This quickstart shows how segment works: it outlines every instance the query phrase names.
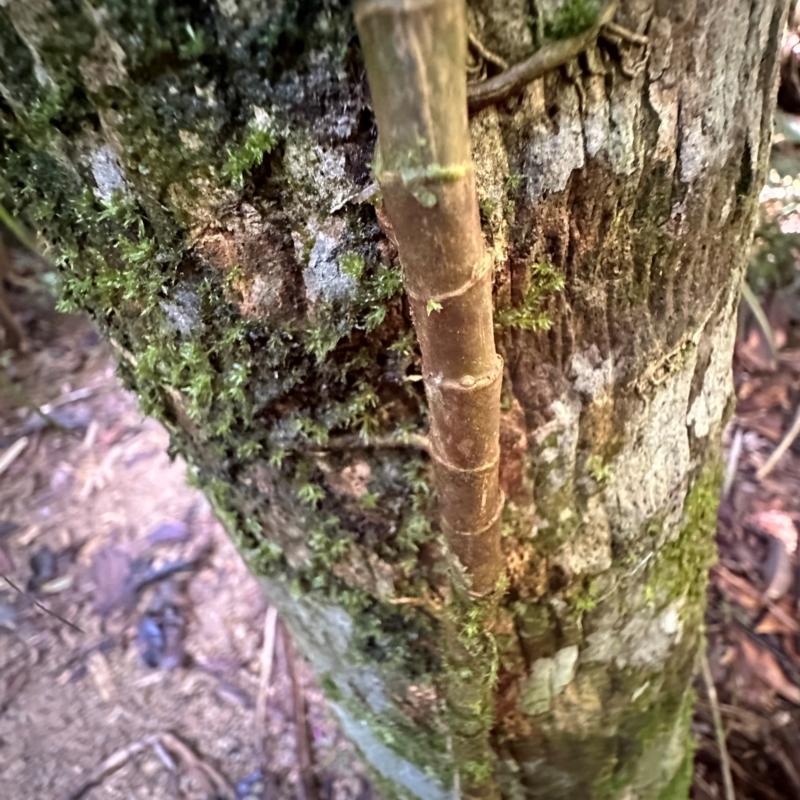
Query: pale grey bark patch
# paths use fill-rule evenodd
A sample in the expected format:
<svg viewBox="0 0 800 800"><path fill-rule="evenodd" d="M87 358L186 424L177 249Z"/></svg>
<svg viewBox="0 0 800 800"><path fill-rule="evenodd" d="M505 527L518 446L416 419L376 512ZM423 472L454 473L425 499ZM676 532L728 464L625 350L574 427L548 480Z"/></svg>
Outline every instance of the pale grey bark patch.
<svg viewBox="0 0 800 800"><path fill-rule="evenodd" d="M606 397L613 388L615 375L614 360L612 356L603 359L596 345L592 345L584 352L577 353L573 356L570 366L570 376L573 381L573 388L588 399L597 402Z"/></svg>
<svg viewBox="0 0 800 800"><path fill-rule="evenodd" d="M525 713L533 715L544 713L549 709L553 699L557 697L575 677L579 652L577 645L571 645L556 652L553 657L538 659L532 666L530 674L522 689L522 697L520 706Z"/></svg>
<svg viewBox="0 0 800 800"><path fill-rule="evenodd" d="M128 187L125 179L124 170L114 150L108 145L103 145L91 153L91 169L96 185L94 192L95 196L106 203L110 202L115 191L126 192Z"/></svg>
<svg viewBox="0 0 800 800"><path fill-rule="evenodd" d="M656 671L662 668L675 644L680 642L683 630L683 623L680 618L682 602L675 602L659 613L648 607L643 608L632 618L626 620L622 617L607 616L603 619L601 628L590 633L586 639L586 646L580 657L580 662L612 662L620 669L631 666L644 668Z"/></svg>
<svg viewBox="0 0 800 800"><path fill-rule="evenodd" d="M201 317L201 300L197 294L186 288L179 288L173 294L170 300L162 300L160 305L166 316L169 323L173 329L185 336L190 335L199 325Z"/></svg>
<svg viewBox="0 0 800 800"><path fill-rule="evenodd" d="M556 492L574 480L579 434L579 424L581 409L581 402L570 393L552 403L550 407L552 420L534 431L534 438L540 448L536 455L537 460L548 467L547 473L548 489Z"/></svg>
<svg viewBox="0 0 800 800"><path fill-rule="evenodd" d="M582 517L582 523L571 538L561 546L553 556L552 563L562 568L568 576L601 574L612 566L611 532L606 510L600 496L594 495L587 502L587 508Z"/></svg>
<svg viewBox="0 0 800 800"><path fill-rule="evenodd" d="M309 227L309 233L314 239L303 274L307 298L313 304L323 301L343 300L353 293L357 286L356 279L342 271L338 261L345 224L337 220L330 220L320 227L312 223Z"/></svg>
<svg viewBox="0 0 800 800"><path fill-rule="evenodd" d="M718 431L727 404L733 392L733 379L731 358L736 334L736 315L738 287L736 286L720 322L716 323L711 335L712 349L711 358L705 374L701 391L692 404L687 416L687 426L692 427L695 436L701 438Z"/></svg>
<svg viewBox="0 0 800 800"><path fill-rule="evenodd" d="M605 491L606 505L613 538L631 541L639 536L646 523L659 515L665 530L671 530L681 522L687 487L687 475L691 466L691 458L686 422L686 413L697 356L696 349L690 344L682 355L683 363L656 388L654 394L633 413L625 426L625 447L610 463L611 475Z"/></svg>
<svg viewBox="0 0 800 800"><path fill-rule="evenodd" d="M582 118L578 93L574 87L566 86L559 94L559 106L554 120L549 119L544 98L544 79L539 79L528 88L523 105L524 118L537 120L531 128L523 154L523 173L527 176L526 189L527 201L532 204L537 203L547 194L564 191L572 172L585 166L585 155Z"/></svg>
<svg viewBox="0 0 800 800"><path fill-rule="evenodd" d="M286 140L283 162L288 177L294 189L292 200L298 213L306 217L311 209L317 209L326 214L344 206L348 199L359 191L347 173L345 156L343 152L320 145L307 134L290 134ZM349 130L353 123L348 116L343 116L342 123Z"/></svg>

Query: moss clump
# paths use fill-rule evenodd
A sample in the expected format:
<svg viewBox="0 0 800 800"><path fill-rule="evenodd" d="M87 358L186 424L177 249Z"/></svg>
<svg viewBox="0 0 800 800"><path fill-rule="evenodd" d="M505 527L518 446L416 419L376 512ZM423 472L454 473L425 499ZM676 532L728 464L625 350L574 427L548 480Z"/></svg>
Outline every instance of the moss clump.
<svg viewBox="0 0 800 800"><path fill-rule="evenodd" d="M715 460L705 466L687 497L684 506L685 523L678 538L662 547L651 568L646 593L658 603L667 603L683 598L688 609L695 613L702 614L705 596L708 570L715 556L714 534L716 525L720 489L723 476L723 469L719 461Z"/></svg>
<svg viewBox="0 0 800 800"><path fill-rule="evenodd" d="M508 328L532 331L542 331L549 330L552 324L552 320L543 310L544 303L554 294L562 291L565 285L564 277L553 265L546 262L536 262L530 266L529 282L521 303L517 306L498 310L495 315L495 325L500 328Z"/></svg>
<svg viewBox="0 0 800 800"><path fill-rule="evenodd" d="M572 38L590 29L597 23L600 13L600 5L598 0L569 0L562 5L550 19L545 21L544 32L547 38L553 40L560 40Z"/></svg>
<svg viewBox="0 0 800 800"><path fill-rule="evenodd" d="M261 128L252 123L249 127L245 138L241 145L229 150L226 161L222 168L222 173L232 186L239 189L243 187L245 175L262 162L265 156L272 152L278 140L277 134L272 130Z"/></svg>

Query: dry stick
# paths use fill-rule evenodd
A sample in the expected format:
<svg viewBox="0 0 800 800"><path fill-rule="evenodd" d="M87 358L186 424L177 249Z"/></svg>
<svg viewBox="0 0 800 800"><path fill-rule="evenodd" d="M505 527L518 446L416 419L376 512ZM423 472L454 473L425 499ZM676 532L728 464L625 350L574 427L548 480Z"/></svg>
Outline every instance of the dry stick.
<svg viewBox="0 0 800 800"><path fill-rule="evenodd" d="M6 450L0 456L0 475L2 475L14 462L25 449L29 442L28 437L23 436L18 439Z"/></svg>
<svg viewBox="0 0 800 800"><path fill-rule="evenodd" d="M782 457L791 446L800 433L800 407L798 407L797 413L790 429L776 448L764 464L756 473L756 478L760 481L767 477L772 471Z"/></svg>
<svg viewBox="0 0 800 800"><path fill-rule="evenodd" d="M574 37L545 44L527 59L514 65L507 70L490 79L468 85L468 99L470 111L475 111L497 103L521 91L527 84L564 65L588 48L597 38L602 26L610 22L616 11L617 4L615 1L602 11L596 25L584 32Z"/></svg>
<svg viewBox="0 0 800 800"><path fill-rule="evenodd" d="M133 757L151 746L159 738L155 736L148 736L141 740L132 743L116 751L102 761L100 765L77 787L63 796L61 800L80 800L91 789L98 785L107 777L121 768Z"/></svg>
<svg viewBox="0 0 800 800"><path fill-rule="evenodd" d="M158 735L157 739L169 750L175 754L184 762L194 767L204 774L213 785L219 794L226 797L233 797L235 793L235 788L227 778L215 768L200 757L192 748L171 732L165 731Z"/></svg>
<svg viewBox="0 0 800 800"><path fill-rule="evenodd" d="M79 626L53 611L34 598L28 595L7 576L0 573L0 576L9 586L20 594L29 596L34 605L47 614L80 633L85 633Z"/></svg>
<svg viewBox="0 0 800 800"><path fill-rule="evenodd" d="M294 717L295 721L297 760L300 780L298 785L300 800L317 800L318 794L316 782L314 774L308 727L306 703L302 685L296 672L295 653L292 641L286 630L285 626L281 625L281 636L286 656L287 667L292 687Z"/></svg>
<svg viewBox="0 0 800 800"><path fill-rule="evenodd" d="M721 769L725 794L725 800L736 800L731 771L730 761L726 743L726 738L716 690L707 656L704 652L701 657L702 672L711 708L717 742L719 748Z"/></svg>
<svg viewBox="0 0 800 800"><path fill-rule="evenodd" d="M421 350L430 424L430 452L439 504L439 523L454 564L451 573L452 598L444 625L447 667L443 678L453 739L453 753L464 797L488 799L500 796L492 769L495 756L490 743L496 675L495 643L490 633L505 580L505 563L500 543L500 521L504 500L499 484L499 421L503 363L495 348L492 297L492 262L483 243L470 145L465 74L467 33L464 0L357 0L354 12L365 59L379 136L376 172L403 268L403 280ZM481 621L476 637L466 636L462 620L474 610Z"/></svg>
<svg viewBox="0 0 800 800"><path fill-rule="evenodd" d="M264 639L261 655L259 688L255 711L257 731L259 742L259 751L263 753L266 736L266 713L270 687L276 636L277 610L274 606L270 606L265 614Z"/></svg>

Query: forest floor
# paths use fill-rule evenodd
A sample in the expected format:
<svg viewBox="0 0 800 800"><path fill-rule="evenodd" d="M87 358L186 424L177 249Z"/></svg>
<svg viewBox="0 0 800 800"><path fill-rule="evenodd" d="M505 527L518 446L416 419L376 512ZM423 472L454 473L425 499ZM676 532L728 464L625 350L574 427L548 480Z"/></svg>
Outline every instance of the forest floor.
<svg viewBox="0 0 800 800"><path fill-rule="evenodd" d="M25 291L14 294L31 352L0 364L0 543L0 627L0 789L3 800L109 800L185 798L193 800L370 800L375 796L354 751L335 724L314 681L200 493L185 484L185 465L166 456L168 436L158 423L142 416L133 397L119 386L110 353L86 320L57 314L40 301L29 303ZM726 800L722 763L727 762L739 800L800 799L800 592L797 551L800 496L800 194L800 138L790 130L776 146L770 182L762 197L763 221L748 281L760 299L743 310L735 358L737 407L726 433L728 467L718 526L719 561L711 571L708 614L708 664L717 695L712 699L701 673L697 681L695 800Z"/></svg>
<svg viewBox="0 0 800 800"><path fill-rule="evenodd" d="M183 798L187 800L369 800L373 795L354 750L337 729L305 664L293 655L285 633L200 492L186 485L184 464L167 457L168 434L157 422L143 417L134 398L116 380L112 356L85 319L59 315L40 304L21 313L32 352L0 368L0 486L0 574L9 580L0 580L0 796L5 800L115 800ZM269 681L264 680L263 662L272 665Z"/></svg>

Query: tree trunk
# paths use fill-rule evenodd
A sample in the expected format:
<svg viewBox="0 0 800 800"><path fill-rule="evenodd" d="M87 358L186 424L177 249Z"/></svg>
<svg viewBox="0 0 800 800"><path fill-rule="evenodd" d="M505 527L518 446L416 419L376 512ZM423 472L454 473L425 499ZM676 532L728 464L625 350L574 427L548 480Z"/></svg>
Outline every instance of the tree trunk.
<svg viewBox="0 0 800 800"><path fill-rule="evenodd" d="M51 0L6 0L0 6L0 195L7 208L38 230L59 265L65 305L88 309L119 351L122 377L171 432L173 441L316 670L344 727L381 778L386 795L445 798L457 777L494 773L505 798L679 798L687 795L693 761L688 732L720 473L720 435L732 392L730 363L739 285L769 145L778 49L787 3L771 0L623 0L614 21L650 38L647 48L608 29L583 55L470 118L483 232L494 263L496 341L504 362L500 478L504 492L503 545L510 585L491 631L480 618L459 620L464 641L475 641L475 680L497 669L490 750L473 763L452 764L447 689L457 679L443 649L447 584L423 439L427 422L419 359L392 239L379 200L367 197L375 131L351 9L333 0L219 0L215 3ZM594 8L590 0L536 3L538 16L524 0L473 0L469 26L487 48L513 64L533 53L544 35L563 37ZM476 51L477 66L490 76L498 69Z"/></svg>

